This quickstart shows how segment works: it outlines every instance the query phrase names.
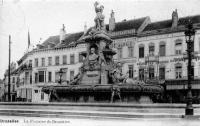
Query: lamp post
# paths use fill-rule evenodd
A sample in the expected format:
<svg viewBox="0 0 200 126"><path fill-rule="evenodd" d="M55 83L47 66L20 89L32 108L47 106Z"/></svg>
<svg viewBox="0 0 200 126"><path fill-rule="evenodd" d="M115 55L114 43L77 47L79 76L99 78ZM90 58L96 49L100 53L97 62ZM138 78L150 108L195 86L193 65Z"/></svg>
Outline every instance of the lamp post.
<svg viewBox="0 0 200 126"><path fill-rule="evenodd" d="M11 98L10 87L11 83L10 85L10 79L11 69L10 71L11 68L10 67L11 63L10 65L11 53L11 35L9 35L9 59L8 72L8 101L11 102Z"/></svg>
<svg viewBox="0 0 200 126"><path fill-rule="evenodd" d="M62 84L62 74L64 73L61 67L59 71L58 72L60 81L59 79L59 83Z"/></svg>
<svg viewBox="0 0 200 126"><path fill-rule="evenodd" d="M187 49L188 61L188 68L187 66L188 72L188 82L187 97L186 95L187 102L185 110L185 115L193 115L192 97L192 93L191 89L192 87L191 82L193 78L192 75L191 71L192 67L191 65L192 55L194 47L194 42L195 30L194 30L192 22L189 20L187 25L184 27L186 27L185 34L186 41L187 45Z"/></svg>

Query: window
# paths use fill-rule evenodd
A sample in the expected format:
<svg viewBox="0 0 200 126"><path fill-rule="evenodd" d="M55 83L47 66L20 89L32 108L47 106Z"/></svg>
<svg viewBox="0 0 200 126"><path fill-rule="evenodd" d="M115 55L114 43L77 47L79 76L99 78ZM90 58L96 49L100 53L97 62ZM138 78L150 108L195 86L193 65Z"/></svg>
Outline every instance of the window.
<svg viewBox="0 0 200 126"><path fill-rule="evenodd" d="M139 70L139 80L144 80L144 76L145 72L144 74L144 70L145 69L141 68Z"/></svg>
<svg viewBox="0 0 200 126"><path fill-rule="evenodd" d="M52 64L52 57L48 57L48 65L51 66Z"/></svg>
<svg viewBox="0 0 200 126"><path fill-rule="evenodd" d="M144 58L144 45L140 45L139 48L139 58Z"/></svg>
<svg viewBox="0 0 200 126"><path fill-rule="evenodd" d="M52 80L52 72L48 72L48 82L51 82Z"/></svg>
<svg viewBox="0 0 200 126"><path fill-rule="evenodd" d="M129 57L133 57L133 47L128 47L128 55Z"/></svg>
<svg viewBox="0 0 200 126"><path fill-rule="evenodd" d="M45 75L44 77L44 71L40 71L38 72L39 74L39 82L44 82L45 78L44 80Z"/></svg>
<svg viewBox="0 0 200 126"><path fill-rule="evenodd" d="M59 82L60 78L60 76L58 72L55 72L55 82Z"/></svg>
<svg viewBox="0 0 200 126"><path fill-rule="evenodd" d="M165 78L165 67L160 67L159 70L159 79L164 80Z"/></svg>
<svg viewBox="0 0 200 126"><path fill-rule="evenodd" d="M118 48L118 57L119 59L122 58L122 48Z"/></svg>
<svg viewBox="0 0 200 126"><path fill-rule="evenodd" d="M38 93L38 90L34 90L35 93Z"/></svg>
<svg viewBox="0 0 200 126"><path fill-rule="evenodd" d="M59 65L59 56L56 56L55 59L55 65Z"/></svg>
<svg viewBox="0 0 200 126"><path fill-rule="evenodd" d="M74 54L71 54L70 57L70 64L74 64L75 63L75 59Z"/></svg>
<svg viewBox="0 0 200 126"><path fill-rule="evenodd" d="M178 79L182 78L182 65L180 64L176 64L175 69L175 78Z"/></svg>
<svg viewBox="0 0 200 126"><path fill-rule="evenodd" d="M32 84L32 72L30 75L30 84Z"/></svg>
<svg viewBox="0 0 200 126"><path fill-rule="evenodd" d="M15 83L15 77L12 78L12 83Z"/></svg>
<svg viewBox="0 0 200 126"><path fill-rule="evenodd" d="M161 42L159 46L159 52L160 56L165 56L166 54L166 47L165 42Z"/></svg>
<svg viewBox="0 0 200 126"><path fill-rule="evenodd" d="M178 55L182 54L182 41L183 40L179 39L175 41L175 54Z"/></svg>
<svg viewBox="0 0 200 126"><path fill-rule="evenodd" d="M79 62L83 62L84 59L82 58L84 58L82 54L80 52L79 54Z"/></svg>
<svg viewBox="0 0 200 126"><path fill-rule="evenodd" d="M42 66L45 66L45 58L42 58Z"/></svg>
<svg viewBox="0 0 200 126"><path fill-rule="evenodd" d="M15 90L15 85L11 85L13 86L12 90L13 88L12 92L16 91Z"/></svg>
<svg viewBox="0 0 200 126"><path fill-rule="evenodd" d="M133 65L128 65L129 72L128 70L129 74L129 78L133 78Z"/></svg>
<svg viewBox="0 0 200 126"><path fill-rule="evenodd" d="M70 71L70 80L73 80L74 78L74 71Z"/></svg>
<svg viewBox="0 0 200 126"><path fill-rule="evenodd" d="M29 60L29 66L32 67L32 60Z"/></svg>
<svg viewBox="0 0 200 126"><path fill-rule="evenodd" d="M149 70L149 79L154 79L155 75L154 74L154 67L150 67Z"/></svg>
<svg viewBox="0 0 200 126"><path fill-rule="evenodd" d="M38 58L36 58L35 61L35 67L38 67Z"/></svg>
<svg viewBox="0 0 200 126"><path fill-rule="evenodd" d="M19 87L20 79L18 76L16 80L17 82L16 83L17 87Z"/></svg>
<svg viewBox="0 0 200 126"><path fill-rule="evenodd" d="M25 83L26 85L29 81L28 82L29 78L29 72L25 72Z"/></svg>
<svg viewBox="0 0 200 126"><path fill-rule="evenodd" d="M35 83L38 83L38 73L35 73Z"/></svg>
<svg viewBox="0 0 200 126"><path fill-rule="evenodd" d="M65 55L63 55L63 65L67 64L67 56Z"/></svg>
<svg viewBox="0 0 200 126"><path fill-rule="evenodd" d="M153 43L152 42L149 46L149 56L154 56L155 47Z"/></svg>

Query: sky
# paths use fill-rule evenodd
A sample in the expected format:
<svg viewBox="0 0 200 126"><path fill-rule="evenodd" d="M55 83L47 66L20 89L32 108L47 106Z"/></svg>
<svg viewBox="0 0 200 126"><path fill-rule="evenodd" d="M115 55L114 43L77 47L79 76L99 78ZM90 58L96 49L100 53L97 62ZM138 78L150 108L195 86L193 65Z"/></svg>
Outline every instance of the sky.
<svg viewBox="0 0 200 126"><path fill-rule="evenodd" d="M8 51L9 35L11 35L11 61L16 62L23 56L27 49L28 43L28 31L30 32L30 36L31 44L34 45L41 43L50 36L59 35L59 32L62 27L62 24L65 24L66 30L67 33L71 33L83 31L85 22L88 27L94 26L94 18L96 14L93 5L96 0L31 0L0 0L0 79L2 79L6 69L8 68ZM169 19L171 19L171 15L173 10L177 9L179 17L190 16L200 14L200 0L97 0L100 4L104 5L104 9L103 13L105 16L105 23L107 24L109 19L111 10L114 10L115 14L115 19L117 23L125 19L127 20L140 18L142 17L149 16L152 22Z"/></svg>

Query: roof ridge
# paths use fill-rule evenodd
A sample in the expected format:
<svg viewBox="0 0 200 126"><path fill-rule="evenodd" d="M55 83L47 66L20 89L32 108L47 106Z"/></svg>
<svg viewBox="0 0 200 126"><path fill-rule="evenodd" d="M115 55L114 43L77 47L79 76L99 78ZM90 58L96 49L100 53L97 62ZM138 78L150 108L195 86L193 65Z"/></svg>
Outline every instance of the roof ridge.
<svg viewBox="0 0 200 126"><path fill-rule="evenodd" d="M179 17L179 21L181 19L187 18L191 18L195 17L200 16L200 14L195 15L189 16ZM155 23L163 22L167 21L171 21L173 19L164 19L166 20L155 21L150 23L150 24Z"/></svg>
<svg viewBox="0 0 200 126"><path fill-rule="evenodd" d="M126 18L124 22L124 20L117 22L116 23L116 24L119 23L127 22L132 21L144 19L148 17L149 16L144 16L146 17L142 17L133 19L126 20Z"/></svg>

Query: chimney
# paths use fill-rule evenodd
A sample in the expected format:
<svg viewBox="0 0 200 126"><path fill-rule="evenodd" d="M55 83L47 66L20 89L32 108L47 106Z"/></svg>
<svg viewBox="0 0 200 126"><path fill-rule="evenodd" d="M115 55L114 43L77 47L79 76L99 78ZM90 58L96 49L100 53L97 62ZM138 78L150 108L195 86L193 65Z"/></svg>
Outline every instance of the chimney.
<svg viewBox="0 0 200 126"><path fill-rule="evenodd" d="M63 23L63 27L60 31L60 43L62 43L65 39L65 35L66 33L64 24Z"/></svg>
<svg viewBox="0 0 200 126"><path fill-rule="evenodd" d="M109 24L109 31L113 31L115 28L115 22L114 11L112 10L110 15Z"/></svg>
<svg viewBox="0 0 200 126"><path fill-rule="evenodd" d="M84 28L84 34L86 34L87 30L87 25L85 21Z"/></svg>
<svg viewBox="0 0 200 126"><path fill-rule="evenodd" d="M177 10L176 8L174 12L173 10L172 17L172 28L177 28L178 24L178 15Z"/></svg>

